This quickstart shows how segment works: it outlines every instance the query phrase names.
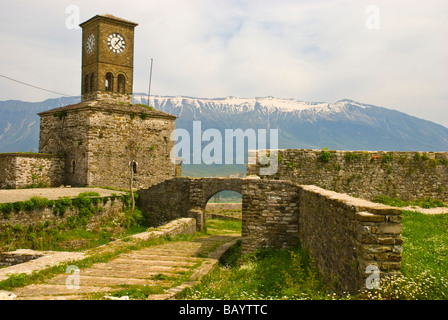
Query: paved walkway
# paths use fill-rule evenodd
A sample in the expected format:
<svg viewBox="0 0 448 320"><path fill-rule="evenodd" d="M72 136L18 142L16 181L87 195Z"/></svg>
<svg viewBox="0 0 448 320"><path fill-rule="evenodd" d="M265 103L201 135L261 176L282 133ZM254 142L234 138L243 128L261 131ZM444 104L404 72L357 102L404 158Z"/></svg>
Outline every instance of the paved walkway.
<svg viewBox="0 0 448 320"><path fill-rule="evenodd" d="M42 197L46 198L50 200L56 200L62 197L68 197L73 198L77 197L80 193L89 192L94 192L99 193L101 197L110 196L114 193L118 195L125 193L123 192L100 188L92 188L42 188L20 189L0 189L0 203L11 203L19 201L24 201L28 200L33 197Z"/></svg>
<svg viewBox="0 0 448 320"><path fill-rule="evenodd" d="M115 291L120 291L134 285L151 287L153 292L148 298L160 300L173 298L175 294L181 291L186 287L193 285L204 275L211 271L223 253L239 238L239 234L229 234L227 235L215 235L202 237L192 241L183 241L169 242L129 252L118 256L106 263L97 263L88 268L79 270L79 288L73 287L73 273L67 284L68 274L60 274L41 283L15 289L11 292L17 296L16 300L67 300L102 299L109 296Z"/></svg>

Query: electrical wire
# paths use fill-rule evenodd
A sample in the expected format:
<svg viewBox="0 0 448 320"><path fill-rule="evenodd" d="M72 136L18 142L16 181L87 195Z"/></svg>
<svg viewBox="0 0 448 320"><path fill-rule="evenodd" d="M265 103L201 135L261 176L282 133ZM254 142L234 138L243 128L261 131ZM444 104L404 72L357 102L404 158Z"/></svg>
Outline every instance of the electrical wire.
<svg viewBox="0 0 448 320"><path fill-rule="evenodd" d="M69 95L62 93L50 90L36 86L20 81L6 76L0 74L0 77L2 77L11 81L13 81L27 86L35 88L41 90L49 92L56 94L65 96L70 97L74 97L76 96Z"/></svg>

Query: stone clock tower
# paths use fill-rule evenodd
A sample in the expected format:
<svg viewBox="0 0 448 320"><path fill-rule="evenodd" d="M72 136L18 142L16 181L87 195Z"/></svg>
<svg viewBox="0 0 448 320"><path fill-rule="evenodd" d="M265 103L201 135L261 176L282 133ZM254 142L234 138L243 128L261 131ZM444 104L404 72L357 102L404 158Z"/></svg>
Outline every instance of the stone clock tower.
<svg viewBox="0 0 448 320"><path fill-rule="evenodd" d="M60 166L64 167L64 173L61 178L62 184L74 186L104 186L122 188L129 188L131 179L135 188L145 188L164 180L171 178L176 174L176 166L171 160L170 153L175 143L169 139L175 127L176 117L145 105L132 103L134 39L134 29L138 24L110 15L97 15L80 25L82 29L82 73L81 86L82 98L80 103L40 112L40 133L39 152L61 156Z"/></svg>
<svg viewBox="0 0 448 320"><path fill-rule="evenodd" d="M117 102L132 103L133 75L134 43L134 29L138 24L107 14L105 15L98 15L88 20L81 24L83 44L82 53L82 84L81 88L82 94L82 101L94 100L113 101Z"/></svg>

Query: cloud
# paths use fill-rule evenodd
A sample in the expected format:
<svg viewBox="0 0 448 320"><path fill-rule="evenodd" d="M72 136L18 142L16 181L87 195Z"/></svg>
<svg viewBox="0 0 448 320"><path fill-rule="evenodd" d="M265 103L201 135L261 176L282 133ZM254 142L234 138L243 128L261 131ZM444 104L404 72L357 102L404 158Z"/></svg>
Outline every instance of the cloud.
<svg viewBox="0 0 448 320"><path fill-rule="evenodd" d="M97 14L109 13L140 23L136 29L134 92L148 92L150 59L154 58L152 93L163 95L185 95L211 98L231 95L244 97L273 96L315 101L332 101L347 98L400 110L448 126L446 114L447 94L446 84L448 44L444 39L448 30L448 3L442 0L416 1L381 0L303 1L178 0L128 1L106 0L40 1L23 0L0 5L1 36L15 52L0 50L1 69L5 74L55 91L80 94L81 30L69 30L65 27L67 6L76 4L80 9L80 23ZM0 97L5 100L11 98L35 101L52 96L2 81L0 87ZM380 15L380 30L368 30L365 25L367 17L366 7L373 4L378 7Z"/></svg>

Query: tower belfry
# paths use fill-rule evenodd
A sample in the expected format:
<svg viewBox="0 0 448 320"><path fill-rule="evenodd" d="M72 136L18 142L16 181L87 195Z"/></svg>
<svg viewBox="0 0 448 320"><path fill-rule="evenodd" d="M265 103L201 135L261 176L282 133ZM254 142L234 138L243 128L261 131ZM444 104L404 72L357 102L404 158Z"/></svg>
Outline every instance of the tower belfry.
<svg viewBox="0 0 448 320"><path fill-rule="evenodd" d="M138 24L114 16L109 14L104 15L97 15L90 19L80 24L82 31L82 74L81 85L82 101L95 100L100 100L108 102L117 102L132 103L133 83L134 37L134 29Z"/></svg>

